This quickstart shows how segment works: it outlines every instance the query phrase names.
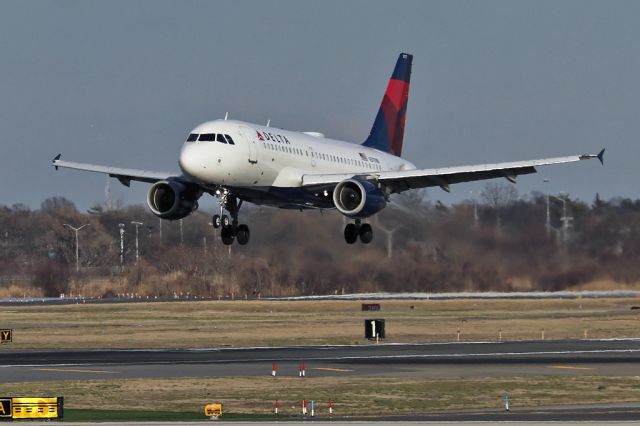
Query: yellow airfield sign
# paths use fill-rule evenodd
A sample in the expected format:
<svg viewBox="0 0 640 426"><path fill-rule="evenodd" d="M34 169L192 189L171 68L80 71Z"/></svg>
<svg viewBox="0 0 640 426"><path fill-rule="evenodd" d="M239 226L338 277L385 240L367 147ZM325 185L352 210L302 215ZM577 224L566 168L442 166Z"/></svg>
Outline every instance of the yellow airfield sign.
<svg viewBox="0 0 640 426"><path fill-rule="evenodd" d="M0 419L57 419L63 417L63 397L44 397L40 398L29 397L25 398L19 397L0 397Z"/></svg>

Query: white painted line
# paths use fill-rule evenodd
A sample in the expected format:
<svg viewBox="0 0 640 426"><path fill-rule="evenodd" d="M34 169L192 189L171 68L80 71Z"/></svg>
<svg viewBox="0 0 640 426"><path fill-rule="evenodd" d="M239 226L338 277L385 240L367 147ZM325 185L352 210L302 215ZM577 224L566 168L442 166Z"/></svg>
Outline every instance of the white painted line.
<svg viewBox="0 0 640 426"><path fill-rule="evenodd" d="M608 349L606 350L559 351L519 352L503 352L483 353L461 354L417 354L395 355L354 356L336 357L310 357L306 360L313 361L359 360L370 360L375 361L383 359L409 359L464 358L477 357L481 358L488 357L520 356L541 355L564 355L597 354L636 353L640 353L640 349ZM123 363L80 363L50 364L1 365L0 368L19 367L66 366L112 366L110 365L131 366L144 364L153 365L182 364L211 364L272 362L273 358L259 358L247 360L235 360L231 359L219 360L209 360L157 361L146 363L133 362ZM298 357L280 359L281 362L294 362L300 359Z"/></svg>

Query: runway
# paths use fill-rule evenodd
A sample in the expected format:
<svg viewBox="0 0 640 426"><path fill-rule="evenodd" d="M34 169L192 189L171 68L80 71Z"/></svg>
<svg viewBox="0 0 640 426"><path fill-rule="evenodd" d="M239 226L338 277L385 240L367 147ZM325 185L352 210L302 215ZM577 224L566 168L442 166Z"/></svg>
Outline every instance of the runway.
<svg viewBox="0 0 640 426"><path fill-rule="evenodd" d="M481 377L551 375L583 375L638 376L640 357L640 339L620 340L587 340L409 344L235 348L219 348L192 350L81 350L22 351L4 350L0 352L0 381L12 382L122 378L263 376L271 374L273 362L278 364L278 376L298 376L300 364L304 364L306 376L406 376L432 378L461 377Z"/></svg>

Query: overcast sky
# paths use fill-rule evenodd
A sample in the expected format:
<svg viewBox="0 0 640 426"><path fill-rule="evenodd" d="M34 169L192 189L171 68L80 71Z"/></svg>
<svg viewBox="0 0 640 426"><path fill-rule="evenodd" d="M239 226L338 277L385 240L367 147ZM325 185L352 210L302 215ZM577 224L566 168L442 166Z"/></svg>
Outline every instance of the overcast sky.
<svg viewBox="0 0 640 426"><path fill-rule="evenodd" d="M0 4L0 204L24 203L37 209L43 199L57 194L70 198L82 209L105 201L103 175L68 171L54 172L49 161L59 152L68 160L154 170L178 170L177 155L187 132L200 122L223 117L227 110L232 118L296 130L320 131L333 138L361 142L367 136L398 53L415 54L403 155L419 167L450 166L596 152L607 147L604 168L597 161L539 169L540 174L520 177L517 188L521 194L534 190L565 192L590 202L598 192L604 197L640 197L640 54L640 1L382 1L5 1ZM130 190L112 181L112 195L128 204L144 203L148 184L133 183ZM483 184L452 185L452 195L433 188L428 195L445 203L467 198ZM200 204L209 210L216 204L210 200Z"/></svg>

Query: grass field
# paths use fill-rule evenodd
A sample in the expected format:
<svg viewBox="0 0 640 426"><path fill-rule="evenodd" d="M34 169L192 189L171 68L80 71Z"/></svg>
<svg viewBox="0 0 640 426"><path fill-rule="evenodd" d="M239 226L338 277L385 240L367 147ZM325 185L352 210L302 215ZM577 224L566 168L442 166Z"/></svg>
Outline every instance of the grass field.
<svg viewBox="0 0 640 426"><path fill-rule="evenodd" d="M359 301L225 301L35 306L0 307L0 328L14 328L13 343L3 346L2 350L34 348L201 348L205 347L304 344L364 344L363 323L364 318L386 318L387 342L424 342L456 340L460 330L460 341L484 341L497 340L501 332L503 340L520 340L539 339L544 328L545 339L583 338L585 329L589 338L640 337L640 310L631 310L631 306L640 306L640 299L575 299L571 300L428 300L382 301L381 312L362 312Z"/></svg>
<svg viewBox="0 0 640 426"><path fill-rule="evenodd" d="M55 306L13 306L0 308L0 328L13 328L13 342L1 350L36 348L201 348L205 347L304 344L364 344L363 319L368 318L386 318L387 342L427 342L456 340L458 330L462 341L497 340L501 332L503 340L519 340L540 339L544 329L545 339L583 338L585 329L589 338L640 337L640 310L631 310L631 306L640 305L640 299L575 299L571 300L429 300L383 301L381 312L362 312L359 301L224 301L71 305Z"/></svg>
<svg viewBox="0 0 640 426"><path fill-rule="evenodd" d="M301 399L315 400L318 417L328 417L327 400L333 400L335 416L415 414L437 411L482 408L501 409L505 393L510 394L512 408L600 402L637 402L640 398L640 377L541 376L467 379L438 379L354 377L343 378L329 377L318 378L266 377L204 378L105 380L2 384L3 394L64 395L66 408L90 410L124 410L149 413L149 418L158 418L156 412L191 413L191 417L203 417L203 405L219 400L223 402L226 413L240 415L270 415L276 399L281 400L280 415L287 416L299 414ZM115 412L113 416L126 414Z"/></svg>
<svg viewBox="0 0 640 426"><path fill-rule="evenodd" d="M589 338L640 337L640 311L630 307L640 305L640 299L575 299L571 300L515 300L381 301L381 312L362 312L360 301L227 301L0 307L0 328L14 328L14 342L0 346L0 350L39 348L191 348L231 346L363 343L363 319L368 318L386 318L387 342L455 341L460 330L460 341L497 340L501 330L503 340L539 339L544 328L546 339L583 338L585 328ZM584 376L568 375L428 379L413 377L311 377L304 379L285 377L166 378L10 383L0 384L0 394L21 396L64 395L69 420L94 419L162 420L204 418L202 408L207 403L221 399L229 416L269 416L276 399L281 400L281 417L298 415L300 399L316 400L318 417L327 417L326 401L335 400L335 416L414 414L466 408L500 408L504 394L510 393L513 408L563 404L640 401L640 375L635 377Z"/></svg>

